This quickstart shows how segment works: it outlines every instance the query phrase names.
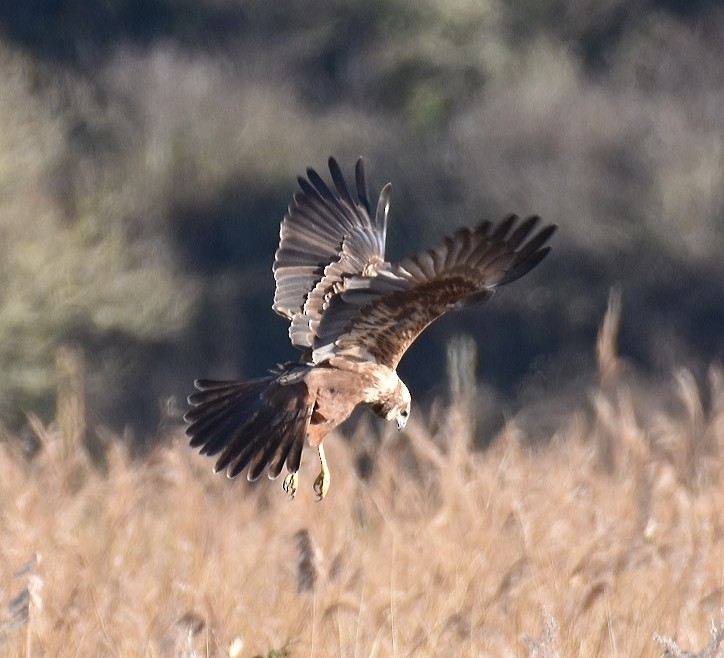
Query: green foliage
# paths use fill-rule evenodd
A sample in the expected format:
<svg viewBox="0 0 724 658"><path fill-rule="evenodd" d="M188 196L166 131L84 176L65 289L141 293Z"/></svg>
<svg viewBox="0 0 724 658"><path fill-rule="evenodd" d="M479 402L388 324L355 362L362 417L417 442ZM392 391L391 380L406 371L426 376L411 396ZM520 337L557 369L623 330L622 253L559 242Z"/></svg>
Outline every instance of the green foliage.
<svg viewBox="0 0 724 658"><path fill-rule="evenodd" d="M0 248L0 272L4 283L0 303L0 360L4 374L0 388L0 408L4 413L49 398L55 389L55 354L62 343L118 334L149 342L174 339L188 323L196 288L178 270L169 247L146 218L136 218L141 224L132 235L134 213L140 213L137 184L129 188L129 179L141 176L130 169L137 166L125 147L114 144L122 130L107 113L81 97L82 87L54 85L41 95L32 86L33 65L19 55L6 55L1 62L0 124L6 127L0 138L0 178L4 192L0 199L3 238ZM52 104L50 93L77 92L69 107L64 103Z"/></svg>
<svg viewBox="0 0 724 658"><path fill-rule="evenodd" d="M347 166L360 153L367 158L373 188L394 180L388 255L407 256L457 226L511 212L538 213L562 226L555 256L515 295L500 295L485 313L490 323L455 318L456 328L480 339L485 375L509 390L538 352L565 352L564 360L575 361L575 345L590 339L610 285L623 280L624 297L641 312L627 318L634 353L651 367L668 367L682 352L707 361L721 354L724 231L722 61L721 21L711 20L700 34L690 21L653 3L628 13L622 0L559 2L443 1L308 2L113 2L91 11L79 0L52 9L40 2L29 13L13 0L0 13L0 271L0 413L4 418L51 405L56 387L56 350L67 343L81 347L89 362L90 408L138 409L140 396L153 408L160 397L184 394L184 383L203 373L257 374L279 359L285 328L270 310L270 267L278 224L294 190L294 177L308 165L321 169L331 153ZM438 381L446 335L432 338L432 355L415 361L413 379L424 390ZM516 364L497 346L516 334ZM703 20L717 11L698 3L692 11Z"/></svg>

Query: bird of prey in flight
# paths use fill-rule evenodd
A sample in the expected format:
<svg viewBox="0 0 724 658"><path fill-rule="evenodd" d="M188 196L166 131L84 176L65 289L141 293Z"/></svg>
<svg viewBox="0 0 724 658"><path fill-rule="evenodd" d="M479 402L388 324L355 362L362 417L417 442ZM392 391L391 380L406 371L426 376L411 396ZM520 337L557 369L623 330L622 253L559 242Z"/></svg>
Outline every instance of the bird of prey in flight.
<svg viewBox="0 0 724 658"><path fill-rule="evenodd" d="M299 362L283 364L264 377L243 381L197 380L188 402L193 408L185 414L190 445L206 455L217 456L215 472L225 470L231 479L246 469L248 480L256 480L265 470L273 480L287 467L284 490L294 498L304 444L317 448L322 469L313 486L319 500L326 496L331 481L323 447L324 438L361 404L403 430L410 414L411 394L396 373L397 364L414 340L430 323L445 313L480 303L491 297L497 287L514 281L534 268L551 250L545 245L557 227L551 224L539 230L539 217L533 216L521 221L513 214L494 225L486 220L475 229L461 228L433 248L395 264L385 260L385 242L391 185L383 187L375 208L370 203L362 158L356 162L355 189L351 192L335 158L328 159L333 188L313 169L308 169L281 224L280 241L273 264L276 289L272 309L290 321L289 338L303 353Z"/></svg>

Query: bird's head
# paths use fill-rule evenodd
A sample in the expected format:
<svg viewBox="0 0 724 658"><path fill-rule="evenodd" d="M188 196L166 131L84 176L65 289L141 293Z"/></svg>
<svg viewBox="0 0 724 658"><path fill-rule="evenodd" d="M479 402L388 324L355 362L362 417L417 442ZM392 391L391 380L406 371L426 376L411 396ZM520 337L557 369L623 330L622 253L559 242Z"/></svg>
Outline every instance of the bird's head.
<svg viewBox="0 0 724 658"><path fill-rule="evenodd" d="M398 377L394 371L390 371L386 377L380 378L378 386L373 391L373 401L366 403L374 413L388 421L396 421L398 430L404 429L410 413L411 397L408 388Z"/></svg>
<svg viewBox="0 0 724 658"><path fill-rule="evenodd" d="M388 416L388 420L396 420L398 431L404 430L409 417L411 406L411 396L404 382L400 381L396 390L396 399L395 404L392 408L390 415Z"/></svg>

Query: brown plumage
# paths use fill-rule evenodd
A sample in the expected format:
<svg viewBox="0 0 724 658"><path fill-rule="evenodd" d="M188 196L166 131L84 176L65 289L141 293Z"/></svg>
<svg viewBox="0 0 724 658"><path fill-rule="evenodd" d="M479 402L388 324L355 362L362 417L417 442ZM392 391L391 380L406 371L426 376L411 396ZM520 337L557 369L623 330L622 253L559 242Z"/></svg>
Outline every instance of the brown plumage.
<svg viewBox="0 0 724 658"><path fill-rule="evenodd" d="M287 363L265 377L244 382L195 381L198 391L188 398L193 408L185 416L191 446L200 448L203 454L218 456L214 469L234 477L244 470L252 481L265 471L274 479L287 467L284 489L294 496L304 443L318 448L322 469L313 487L321 500L328 492L329 478L322 443L327 434L346 419L357 405L367 406L384 419L395 419L402 430L410 412L410 394L394 370L407 349L426 326L444 313L486 301L498 286L514 281L535 267L551 249L545 246L557 227L550 225L538 230L539 217L530 217L523 221L513 214L494 225L486 221L475 229L463 228L443 240L438 246L393 265L384 258L386 229L391 185L384 186L373 214L368 195L362 158L357 161L354 197L350 192L336 160L328 159L334 192L313 169L308 169L281 224L280 241L273 265L276 288L273 309L290 321L289 340L304 353L299 363Z"/></svg>

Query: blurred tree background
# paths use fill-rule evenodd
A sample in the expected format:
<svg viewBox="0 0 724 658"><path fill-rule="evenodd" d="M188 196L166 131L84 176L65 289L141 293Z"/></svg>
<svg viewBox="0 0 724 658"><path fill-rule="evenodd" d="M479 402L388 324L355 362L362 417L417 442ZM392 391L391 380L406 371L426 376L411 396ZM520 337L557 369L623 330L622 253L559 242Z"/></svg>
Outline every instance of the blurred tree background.
<svg viewBox="0 0 724 658"><path fill-rule="evenodd" d="M724 352L724 3L680 0L320 0L105 0L5 0L0 7L0 362L0 414L6 426L17 427L29 411L50 419L65 370L82 370L89 423L132 428L141 444L151 436L171 395L181 403L196 376L253 376L298 354L288 345L285 322L271 311L273 280L270 269L281 219L296 187L295 177L310 164L326 175L326 156L334 154L351 174L355 157L364 155L374 188L393 180L388 256L395 260L428 246L456 227L514 212L539 215L560 225L552 255L539 269L480 307L443 319L423 336L400 366L401 374L421 399L444 392L445 343L457 332L476 338L485 399L504 410L534 399L540 389L578 396L594 370L593 344L611 286L619 285L624 299L621 351L650 379L683 363L699 372Z"/></svg>

